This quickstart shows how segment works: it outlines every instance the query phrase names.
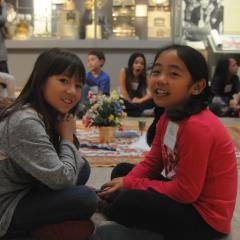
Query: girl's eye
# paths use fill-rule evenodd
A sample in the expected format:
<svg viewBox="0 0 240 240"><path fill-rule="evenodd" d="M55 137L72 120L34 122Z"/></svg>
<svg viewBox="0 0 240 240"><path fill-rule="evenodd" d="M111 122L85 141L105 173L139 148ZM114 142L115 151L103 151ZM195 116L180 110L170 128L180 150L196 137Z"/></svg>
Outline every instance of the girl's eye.
<svg viewBox="0 0 240 240"><path fill-rule="evenodd" d="M170 72L170 76L175 77L179 76L180 75L176 72L172 71Z"/></svg>
<svg viewBox="0 0 240 240"><path fill-rule="evenodd" d="M64 78L61 78L60 81L61 82L64 84L68 84L68 80Z"/></svg>
<svg viewBox="0 0 240 240"><path fill-rule="evenodd" d="M160 71L158 70L154 70L151 72L151 76L159 76L160 75Z"/></svg>
<svg viewBox="0 0 240 240"><path fill-rule="evenodd" d="M80 84L76 84L75 87L79 89L83 88L82 87L82 85Z"/></svg>

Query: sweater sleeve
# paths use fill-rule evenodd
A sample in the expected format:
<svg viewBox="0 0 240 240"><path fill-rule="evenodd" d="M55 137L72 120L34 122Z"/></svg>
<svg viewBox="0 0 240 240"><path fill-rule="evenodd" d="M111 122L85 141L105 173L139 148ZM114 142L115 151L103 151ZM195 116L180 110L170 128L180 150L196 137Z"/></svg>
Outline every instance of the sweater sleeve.
<svg viewBox="0 0 240 240"><path fill-rule="evenodd" d="M210 153L213 142L213 138L209 129L202 125L197 125L191 124L182 129L178 134L177 147L176 145L178 156L178 164L176 170L176 177L174 180L165 182L165 181L150 180L149 178L136 178L132 176L128 176L124 178L124 187L130 189L138 189L147 190L151 189L166 195L171 198L178 202L183 203L193 203L198 197L202 189L206 173L207 166Z"/></svg>
<svg viewBox="0 0 240 240"><path fill-rule="evenodd" d="M223 94L223 89L225 84L224 83L219 77L214 77L211 82L211 89L215 97L216 96L222 96Z"/></svg>
<svg viewBox="0 0 240 240"><path fill-rule="evenodd" d="M60 144L60 154L58 155L54 147L50 141L48 134L46 133L44 123L37 117L33 116L29 116L26 118L22 119L14 125L14 121L10 122L11 130L9 140L9 147L8 156L28 173L38 180L52 189L61 189L75 184L80 170L84 166L84 161L81 157L75 145L67 141L62 141Z"/></svg>
<svg viewBox="0 0 240 240"><path fill-rule="evenodd" d="M240 86L239 77L238 76L234 76L233 79L233 85L232 94L235 94L239 92L240 90Z"/></svg>

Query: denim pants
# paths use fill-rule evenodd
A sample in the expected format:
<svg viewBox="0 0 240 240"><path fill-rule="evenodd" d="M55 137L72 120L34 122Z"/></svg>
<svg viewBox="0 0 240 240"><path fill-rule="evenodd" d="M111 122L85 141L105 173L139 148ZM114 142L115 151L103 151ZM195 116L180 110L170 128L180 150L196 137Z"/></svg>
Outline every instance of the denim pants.
<svg viewBox="0 0 240 240"><path fill-rule="evenodd" d="M83 185L87 182L90 174L90 167L87 162L79 174L77 185L62 190L54 191L46 187L35 188L22 199L15 210L10 226L6 235L6 237L15 237L28 236L31 230L44 225L63 222L69 220L80 220L89 219L96 210L97 206L97 198L95 193L89 188Z"/></svg>

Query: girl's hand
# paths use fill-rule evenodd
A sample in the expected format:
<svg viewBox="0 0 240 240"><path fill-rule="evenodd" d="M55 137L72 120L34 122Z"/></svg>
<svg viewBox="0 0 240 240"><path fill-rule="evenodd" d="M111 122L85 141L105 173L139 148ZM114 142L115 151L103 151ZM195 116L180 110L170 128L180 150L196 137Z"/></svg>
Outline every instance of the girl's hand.
<svg viewBox="0 0 240 240"><path fill-rule="evenodd" d="M234 98L229 101L229 106L235 110L235 111L239 111L240 109L240 97L239 92L238 94L234 94L233 97Z"/></svg>
<svg viewBox="0 0 240 240"><path fill-rule="evenodd" d="M136 97L132 99L132 103L141 103L143 101L139 98Z"/></svg>
<svg viewBox="0 0 240 240"><path fill-rule="evenodd" d="M76 121L73 115L68 113L68 114L63 115L59 115L57 123L57 130L62 139L67 140L73 142L73 135L76 131Z"/></svg>
<svg viewBox="0 0 240 240"><path fill-rule="evenodd" d="M120 178L116 178L111 181L107 183L106 183L101 187L102 191L97 194L101 199L105 199L106 200L114 198L114 196L119 190L123 189L124 185L123 184L123 177L118 177Z"/></svg>

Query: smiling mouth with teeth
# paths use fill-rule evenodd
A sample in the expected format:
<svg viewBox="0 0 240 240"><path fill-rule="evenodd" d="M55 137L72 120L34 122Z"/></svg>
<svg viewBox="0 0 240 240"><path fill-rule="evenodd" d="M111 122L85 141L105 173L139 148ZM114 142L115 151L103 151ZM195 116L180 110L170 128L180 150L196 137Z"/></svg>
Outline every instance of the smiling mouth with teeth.
<svg viewBox="0 0 240 240"><path fill-rule="evenodd" d="M159 89L155 89L154 92L155 94L159 96L163 96L164 95L165 96L170 94L166 91L158 88Z"/></svg>
<svg viewBox="0 0 240 240"><path fill-rule="evenodd" d="M63 99L64 103L70 104L74 101L68 99Z"/></svg>

